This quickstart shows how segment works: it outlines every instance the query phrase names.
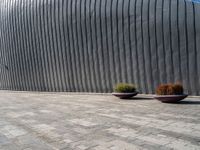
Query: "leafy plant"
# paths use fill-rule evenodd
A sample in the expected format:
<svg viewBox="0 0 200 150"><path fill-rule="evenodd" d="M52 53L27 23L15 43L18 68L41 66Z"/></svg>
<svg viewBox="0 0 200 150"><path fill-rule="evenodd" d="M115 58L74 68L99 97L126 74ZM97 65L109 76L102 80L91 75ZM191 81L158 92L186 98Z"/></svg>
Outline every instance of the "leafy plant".
<svg viewBox="0 0 200 150"><path fill-rule="evenodd" d="M180 84L174 84L173 88L174 90L175 95L182 95L184 91L184 89L182 85Z"/></svg>
<svg viewBox="0 0 200 150"><path fill-rule="evenodd" d="M114 87L114 91L120 93L131 93L136 92L136 88L135 85L131 84L124 83L120 83L118 84Z"/></svg>
<svg viewBox="0 0 200 150"><path fill-rule="evenodd" d="M158 87L156 90L156 94L159 95L182 95L184 91L183 86L180 84L163 84L159 86Z"/></svg>

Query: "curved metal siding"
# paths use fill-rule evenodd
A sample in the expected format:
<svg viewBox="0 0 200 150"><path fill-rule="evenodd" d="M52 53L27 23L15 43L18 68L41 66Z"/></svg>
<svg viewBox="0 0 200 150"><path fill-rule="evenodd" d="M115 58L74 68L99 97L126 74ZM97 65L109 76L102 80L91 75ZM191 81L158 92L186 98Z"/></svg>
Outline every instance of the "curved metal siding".
<svg viewBox="0 0 200 150"><path fill-rule="evenodd" d="M200 62L198 61L200 57L200 5L187 2L183 0L27 0L0 0L0 60L1 66L0 85L1 89L18 90L47 91L72 91L95 92L107 92L111 91L113 85L118 82L126 82L135 83L143 93L152 93L159 83L182 81L189 94L199 95L200 83Z"/></svg>

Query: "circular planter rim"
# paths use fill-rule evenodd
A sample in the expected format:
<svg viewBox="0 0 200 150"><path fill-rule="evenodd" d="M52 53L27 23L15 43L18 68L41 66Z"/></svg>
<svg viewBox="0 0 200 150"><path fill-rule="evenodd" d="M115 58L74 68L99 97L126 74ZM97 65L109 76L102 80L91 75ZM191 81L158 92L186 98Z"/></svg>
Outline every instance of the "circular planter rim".
<svg viewBox="0 0 200 150"><path fill-rule="evenodd" d="M123 95L121 94L125 95L129 95L134 94L138 93L136 94L140 93L136 91L137 92L127 93L122 93L116 92L112 92L113 95Z"/></svg>

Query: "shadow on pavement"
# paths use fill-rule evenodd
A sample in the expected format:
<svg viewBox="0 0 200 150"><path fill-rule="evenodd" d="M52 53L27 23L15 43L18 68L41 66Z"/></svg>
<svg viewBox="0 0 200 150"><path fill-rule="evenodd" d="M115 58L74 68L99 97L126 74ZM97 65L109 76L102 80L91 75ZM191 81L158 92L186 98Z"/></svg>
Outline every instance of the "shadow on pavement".
<svg viewBox="0 0 200 150"><path fill-rule="evenodd" d="M129 100L154 100L154 98L150 97L135 97L128 99Z"/></svg>
<svg viewBox="0 0 200 150"><path fill-rule="evenodd" d="M175 104L179 104L192 105L200 105L200 101L181 101Z"/></svg>

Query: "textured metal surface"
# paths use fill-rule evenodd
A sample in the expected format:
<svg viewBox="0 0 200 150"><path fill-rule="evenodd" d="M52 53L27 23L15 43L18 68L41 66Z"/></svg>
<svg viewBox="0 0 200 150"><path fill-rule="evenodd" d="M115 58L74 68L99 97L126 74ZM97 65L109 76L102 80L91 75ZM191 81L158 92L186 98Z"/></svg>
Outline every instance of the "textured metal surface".
<svg viewBox="0 0 200 150"><path fill-rule="evenodd" d="M128 82L135 83L142 93L152 93L159 83L172 82L183 82L187 92L194 95L199 95L200 83L200 5L182 0L0 0L0 61L1 65L0 84L1 89L18 90L47 91L72 91L95 92L110 92L114 84L118 82Z"/></svg>

